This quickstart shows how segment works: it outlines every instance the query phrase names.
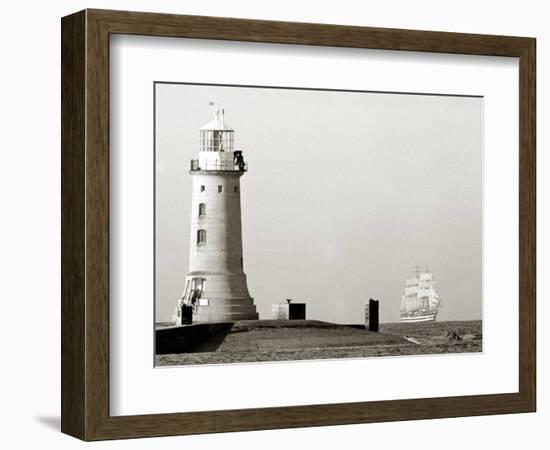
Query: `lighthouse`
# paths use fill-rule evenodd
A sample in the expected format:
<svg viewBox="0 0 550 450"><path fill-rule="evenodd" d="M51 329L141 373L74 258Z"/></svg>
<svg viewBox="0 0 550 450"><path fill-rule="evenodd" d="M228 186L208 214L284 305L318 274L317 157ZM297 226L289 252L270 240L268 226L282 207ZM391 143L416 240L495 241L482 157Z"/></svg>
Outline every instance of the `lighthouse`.
<svg viewBox="0 0 550 450"><path fill-rule="evenodd" d="M193 321L202 322L213 322L258 319L258 313L248 290L246 276L244 272L242 240L240 182L241 178L248 170L242 150L234 150L234 130L225 122L224 111L215 105L213 120L199 129L200 143L198 159L191 159L189 172L192 181L191 218L189 256L189 269L185 281L185 287L176 307L175 317L177 325L185 323L186 311L192 310Z"/></svg>

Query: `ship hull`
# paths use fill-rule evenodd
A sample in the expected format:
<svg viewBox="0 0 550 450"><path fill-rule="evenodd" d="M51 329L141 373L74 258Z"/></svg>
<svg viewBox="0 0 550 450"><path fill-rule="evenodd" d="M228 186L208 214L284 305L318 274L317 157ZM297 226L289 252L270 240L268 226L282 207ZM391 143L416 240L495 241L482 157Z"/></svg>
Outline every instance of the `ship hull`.
<svg viewBox="0 0 550 450"><path fill-rule="evenodd" d="M428 322L432 322L436 320L437 312L433 312L431 313L424 313L413 315L402 315L400 320L404 323Z"/></svg>

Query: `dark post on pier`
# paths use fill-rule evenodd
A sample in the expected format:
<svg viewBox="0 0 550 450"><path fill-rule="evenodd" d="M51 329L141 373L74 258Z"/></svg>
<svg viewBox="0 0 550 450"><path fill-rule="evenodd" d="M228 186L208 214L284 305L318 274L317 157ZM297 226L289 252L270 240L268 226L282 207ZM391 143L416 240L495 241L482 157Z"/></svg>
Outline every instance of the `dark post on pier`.
<svg viewBox="0 0 550 450"><path fill-rule="evenodd" d="M370 331L377 332L379 331L379 300L370 299L368 303L365 306L365 328Z"/></svg>
<svg viewBox="0 0 550 450"><path fill-rule="evenodd" d="M179 320L177 324L178 325L185 325L192 324L193 320L193 308L194 307L183 304L181 307Z"/></svg>

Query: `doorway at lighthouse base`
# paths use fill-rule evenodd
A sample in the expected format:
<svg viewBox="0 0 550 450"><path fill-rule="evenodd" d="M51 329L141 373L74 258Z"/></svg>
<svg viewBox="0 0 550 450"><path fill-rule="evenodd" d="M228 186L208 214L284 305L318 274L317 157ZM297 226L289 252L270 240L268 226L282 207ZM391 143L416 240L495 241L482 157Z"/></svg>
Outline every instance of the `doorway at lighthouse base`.
<svg viewBox="0 0 550 450"><path fill-rule="evenodd" d="M181 309L183 305L193 306L193 322L216 322L246 320L258 320L258 315L254 301L248 292L245 274L226 274L194 273L187 276L185 284L186 286L182 296L176 308L175 322L180 323Z"/></svg>

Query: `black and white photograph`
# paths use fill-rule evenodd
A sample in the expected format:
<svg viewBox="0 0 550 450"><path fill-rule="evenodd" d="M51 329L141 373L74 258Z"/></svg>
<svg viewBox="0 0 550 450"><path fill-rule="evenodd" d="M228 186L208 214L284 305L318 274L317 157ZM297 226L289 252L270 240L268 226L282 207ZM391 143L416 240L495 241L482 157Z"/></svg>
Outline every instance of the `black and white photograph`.
<svg viewBox="0 0 550 450"><path fill-rule="evenodd" d="M155 247L155 367L169 366L471 353L482 353L482 219L483 105L482 96L314 89L309 88L194 84L169 81L154 83Z"/></svg>

